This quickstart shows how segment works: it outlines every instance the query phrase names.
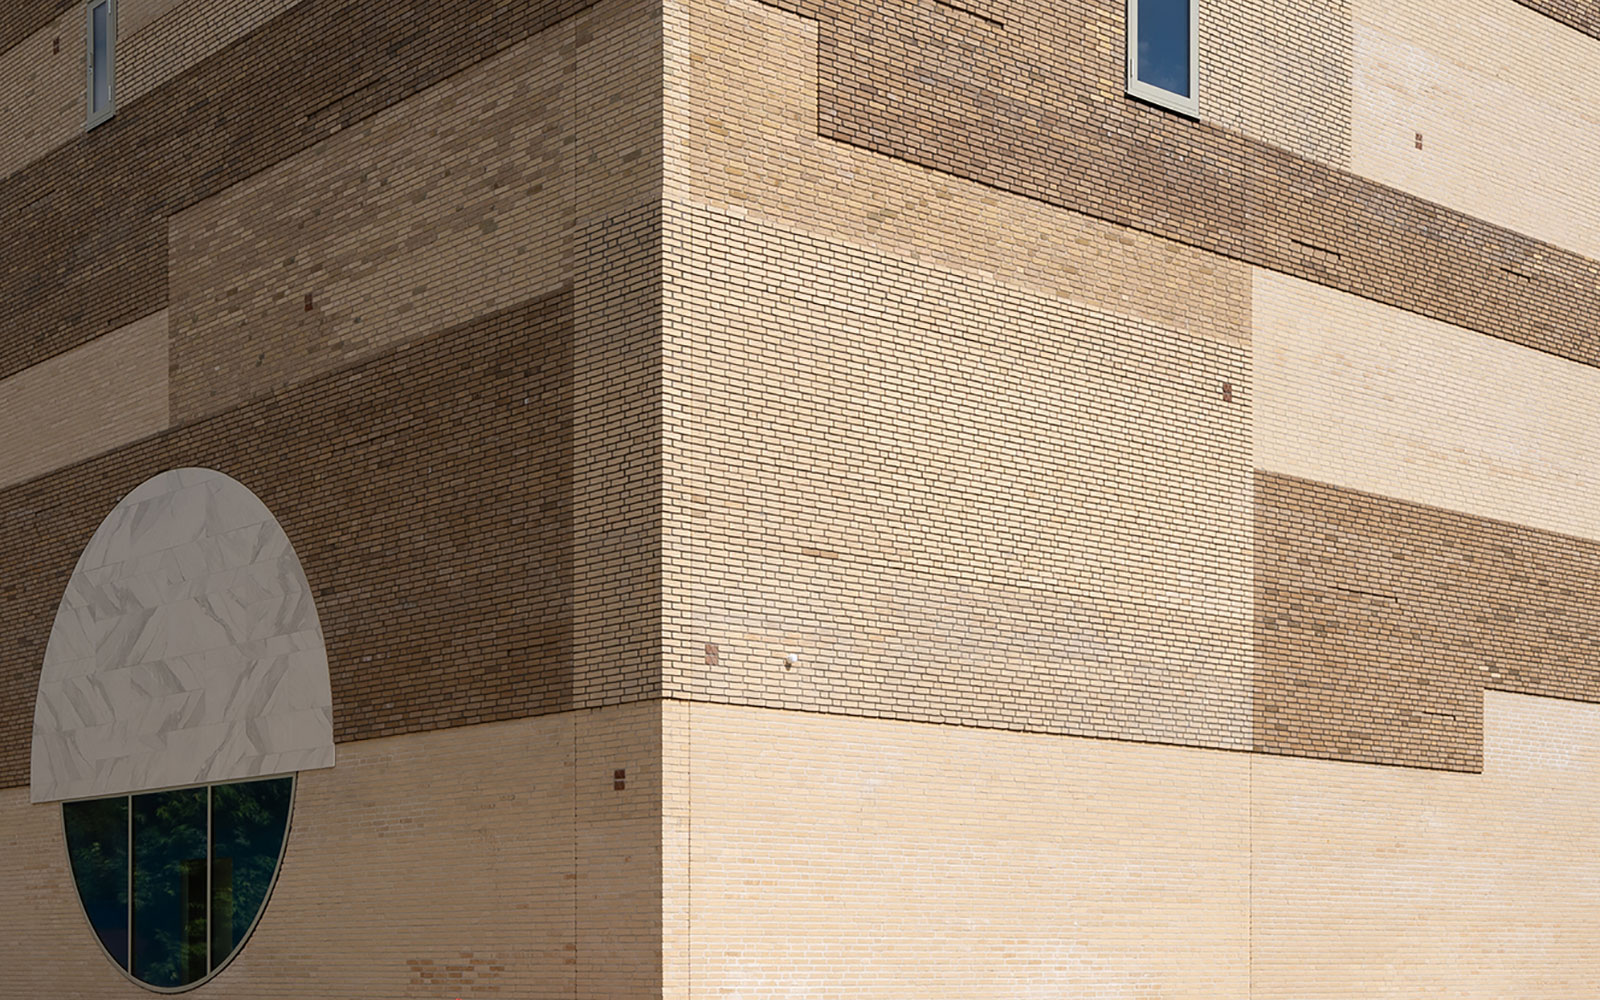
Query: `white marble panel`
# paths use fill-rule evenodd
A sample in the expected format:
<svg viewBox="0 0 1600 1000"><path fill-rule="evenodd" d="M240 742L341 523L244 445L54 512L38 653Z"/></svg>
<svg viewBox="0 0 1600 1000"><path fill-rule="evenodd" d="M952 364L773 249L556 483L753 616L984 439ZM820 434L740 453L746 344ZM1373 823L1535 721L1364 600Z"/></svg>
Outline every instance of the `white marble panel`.
<svg viewBox="0 0 1600 1000"><path fill-rule="evenodd" d="M245 486L212 469L178 469L155 476L128 494L94 532L68 582L52 630L40 679L33 734L31 797L35 802L99 796L237 779L333 765L332 702L323 638L310 588L290 543L269 510Z"/></svg>

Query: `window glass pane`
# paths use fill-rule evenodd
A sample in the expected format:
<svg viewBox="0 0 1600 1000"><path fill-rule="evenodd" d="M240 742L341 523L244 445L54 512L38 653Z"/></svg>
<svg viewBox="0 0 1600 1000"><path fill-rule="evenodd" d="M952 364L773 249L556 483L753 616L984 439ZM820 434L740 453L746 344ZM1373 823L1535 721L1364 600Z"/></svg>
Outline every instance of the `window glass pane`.
<svg viewBox="0 0 1600 1000"><path fill-rule="evenodd" d="M212 921L212 967L219 967L242 941L266 899L286 833L292 786L291 777L218 786L213 789Z"/></svg>
<svg viewBox="0 0 1600 1000"><path fill-rule="evenodd" d="M98 114L106 110L110 105L109 27L109 3L100 3L92 9L92 64L91 113Z"/></svg>
<svg viewBox="0 0 1600 1000"><path fill-rule="evenodd" d="M1184 97L1190 97L1190 0L1137 0L1137 76L1140 81Z"/></svg>
<svg viewBox="0 0 1600 1000"><path fill-rule="evenodd" d="M128 798L120 797L63 804L63 815L68 852L75 882L91 926L110 955L126 970L128 954Z"/></svg>
<svg viewBox="0 0 1600 1000"><path fill-rule="evenodd" d="M132 972L135 977L156 987L177 987L206 975L206 919L207 788L133 796L133 929Z"/></svg>

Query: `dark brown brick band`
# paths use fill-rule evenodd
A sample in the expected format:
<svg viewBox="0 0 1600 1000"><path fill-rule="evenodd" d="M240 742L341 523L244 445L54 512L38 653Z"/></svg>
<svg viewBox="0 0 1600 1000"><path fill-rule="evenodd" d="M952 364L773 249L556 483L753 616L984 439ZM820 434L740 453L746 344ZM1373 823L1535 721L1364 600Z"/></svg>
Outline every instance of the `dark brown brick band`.
<svg viewBox="0 0 1600 1000"><path fill-rule="evenodd" d="M1255 748L1265 752L1457 770L1480 770L1482 763L1482 690L1487 689L1600 702L1600 607L1592 598L1600 583L1600 543L1270 474L1256 474Z"/></svg>
<svg viewBox="0 0 1600 1000"><path fill-rule="evenodd" d="M78 0L6 0L0 7L0 55L21 43L75 5Z"/></svg>
<svg viewBox="0 0 1600 1000"><path fill-rule="evenodd" d="M1519 4L1592 37L1600 38L1600 3L1593 0L1516 0Z"/></svg>
<svg viewBox="0 0 1600 1000"><path fill-rule="evenodd" d="M0 493L0 748L0 787L26 783L36 682L55 609L79 551L120 497L146 477L168 468L199 465L226 471L256 492L284 525L316 594L330 659L337 737L340 741L523 716L572 706L573 442L573 323L571 295L565 292L448 331L381 357Z"/></svg>
<svg viewBox="0 0 1600 1000"><path fill-rule="evenodd" d="M1072 0L1066 4L1008 3L996 8L1004 28L927 3L803 0L795 9L820 19L820 130L837 140L1180 241L1588 364L1600 364L1600 263L1205 123L1191 122L1124 97L1122 46L1125 10L1122 0Z"/></svg>
<svg viewBox="0 0 1600 1000"><path fill-rule="evenodd" d="M0 330L0 378L59 353L166 305L166 219L179 211L581 10L586 0L545 0L507 5L488 0L411 0L387 7L383 17L369 17L345 0L307 0L252 35L120 110L114 119L0 182L0 221L7 237L0 245L0 301L6 302L6 318Z"/></svg>

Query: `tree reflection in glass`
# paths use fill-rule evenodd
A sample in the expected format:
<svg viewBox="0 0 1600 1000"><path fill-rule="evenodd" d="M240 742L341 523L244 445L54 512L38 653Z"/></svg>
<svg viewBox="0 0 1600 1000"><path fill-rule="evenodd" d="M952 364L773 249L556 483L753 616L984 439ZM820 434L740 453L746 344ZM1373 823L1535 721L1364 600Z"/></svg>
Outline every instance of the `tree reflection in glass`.
<svg viewBox="0 0 1600 1000"><path fill-rule="evenodd" d="M128 952L128 801L125 796L111 799L63 803L63 814L69 858L75 882L89 922L105 949L120 966L126 968Z"/></svg>
<svg viewBox="0 0 1600 1000"><path fill-rule="evenodd" d="M244 938L266 898L273 879L288 819L292 785L290 778L218 786L213 789L212 818L213 842L211 888L211 951L213 963L220 965Z"/></svg>
<svg viewBox="0 0 1600 1000"><path fill-rule="evenodd" d="M133 977L152 987L174 989L193 984L221 967L239 947L266 903L286 836L293 795L293 778L285 777L63 804L63 822L73 878L90 924L112 959Z"/></svg>
<svg viewBox="0 0 1600 1000"><path fill-rule="evenodd" d="M177 987L205 976L207 969L205 922L207 834L206 826L207 788L192 789L133 796L133 895L131 971L136 978L156 987Z"/></svg>

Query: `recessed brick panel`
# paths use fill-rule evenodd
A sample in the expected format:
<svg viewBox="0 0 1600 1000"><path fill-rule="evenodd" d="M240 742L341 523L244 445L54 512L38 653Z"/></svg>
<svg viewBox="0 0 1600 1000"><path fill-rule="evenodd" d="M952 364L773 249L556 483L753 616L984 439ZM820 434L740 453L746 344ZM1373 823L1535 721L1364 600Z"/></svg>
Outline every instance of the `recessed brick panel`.
<svg viewBox="0 0 1600 1000"><path fill-rule="evenodd" d="M1600 702L1600 663L1593 638L1600 633L1600 609L1591 598L1600 581L1600 543L1273 474L1256 473L1254 741L1257 751L1474 772L1482 766L1482 691L1488 689Z"/></svg>
<svg viewBox="0 0 1600 1000"><path fill-rule="evenodd" d="M0 249L0 297L9 307L0 349L0 378L166 306L166 218L559 21L583 7L579 0L556 0L505 7L486 0L412 0L385 8L385 17L356 17L338 0L307 0L245 39L119 110L115 118L0 182L0 219L7 220L7 239Z"/></svg>

